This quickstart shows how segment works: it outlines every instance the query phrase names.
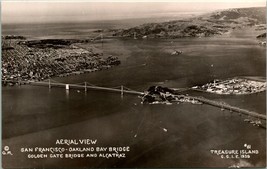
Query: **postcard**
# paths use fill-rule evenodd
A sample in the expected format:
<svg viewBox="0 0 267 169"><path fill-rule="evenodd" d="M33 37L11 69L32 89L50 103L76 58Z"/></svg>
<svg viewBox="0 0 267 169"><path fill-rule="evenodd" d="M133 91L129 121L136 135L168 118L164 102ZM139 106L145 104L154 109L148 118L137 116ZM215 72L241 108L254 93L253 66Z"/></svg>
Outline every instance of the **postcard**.
<svg viewBox="0 0 267 169"><path fill-rule="evenodd" d="M262 0L217 0L135 1L64 1L1 1L1 28L2 128L2 168L189 168L207 168L211 167L230 168L243 168L266 167L266 2Z"/></svg>

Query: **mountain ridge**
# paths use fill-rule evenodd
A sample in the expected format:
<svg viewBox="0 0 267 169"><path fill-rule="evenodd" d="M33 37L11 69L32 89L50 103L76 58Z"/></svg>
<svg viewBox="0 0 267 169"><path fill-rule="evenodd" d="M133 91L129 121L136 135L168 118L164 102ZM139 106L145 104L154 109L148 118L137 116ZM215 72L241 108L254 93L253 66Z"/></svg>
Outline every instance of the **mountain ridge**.
<svg viewBox="0 0 267 169"><path fill-rule="evenodd" d="M266 7L252 7L250 8L235 8L217 11L205 14L195 17L165 22L157 23L150 23L144 24L134 27L127 29L121 29L114 32L113 36L127 37L146 38L170 38L193 37L205 37L217 35L221 35L229 31L229 30L249 26L253 26L259 24L266 24L266 17L265 15L266 11Z"/></svg>

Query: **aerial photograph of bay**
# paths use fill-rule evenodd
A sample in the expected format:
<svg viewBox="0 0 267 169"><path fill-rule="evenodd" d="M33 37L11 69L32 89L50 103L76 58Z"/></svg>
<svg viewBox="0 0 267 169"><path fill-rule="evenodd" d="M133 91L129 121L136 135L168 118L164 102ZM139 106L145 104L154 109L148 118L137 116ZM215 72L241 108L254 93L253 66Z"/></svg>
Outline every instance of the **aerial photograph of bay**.
<svg viewBox="0 0 267 169"><path fill-rule="evenodd" d="M220 168L266 168L266 0L187 0L151 1L146 0L132 1L88 1L11 1L3 0L1 4L1 33L2 149L2 168L9 168L173 168Z"/></svg>

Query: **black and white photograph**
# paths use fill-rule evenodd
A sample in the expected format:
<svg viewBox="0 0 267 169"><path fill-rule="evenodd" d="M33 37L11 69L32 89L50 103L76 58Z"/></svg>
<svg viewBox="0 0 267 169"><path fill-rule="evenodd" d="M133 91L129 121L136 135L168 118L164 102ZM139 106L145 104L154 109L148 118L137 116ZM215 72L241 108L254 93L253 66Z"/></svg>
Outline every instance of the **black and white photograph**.
<svg viewBox="0 0 267 169"><path fill-rule="evenodd" d="M168 0L164 1L132 0L86 0L32 1L22 0L14 1L2 0L1 5L1 82L2 168L26 168L200 168L266 168L266 0Z"/></svg>

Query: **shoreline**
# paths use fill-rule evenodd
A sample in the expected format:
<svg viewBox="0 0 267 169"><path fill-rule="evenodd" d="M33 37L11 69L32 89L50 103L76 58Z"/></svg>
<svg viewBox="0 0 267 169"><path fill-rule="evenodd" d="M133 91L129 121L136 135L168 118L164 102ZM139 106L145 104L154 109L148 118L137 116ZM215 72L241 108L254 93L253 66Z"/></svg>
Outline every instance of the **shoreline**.
<svg viewBox="0 0 267 169"><path fill-rule="evenodd" d="M96 53L94 48L86 49L79 47L79 43L74 42L62 39L54 40L47 40L27 41L25 37L18 36L12 35L14 36L2 36L2 81L42 81L49 78L54 77L61 77L80 74L93 72L111 68L112 67L120 64L121 62L118 58L111 55L105 56L102 51L97 51Z"/></svg>
<svg viewBox="0 0 267 169"><path fill-rule="evenodd" d="M207 83L201 86L196 86L189 88L191 90L216 94L221 95L244 95L253 94L266 91L266 80L262 80L265 78L256 76L255 77L251 76L236 76L238 77L228 78L223 80L219 79L214 79L214 81L212 82Z"/></svg>

